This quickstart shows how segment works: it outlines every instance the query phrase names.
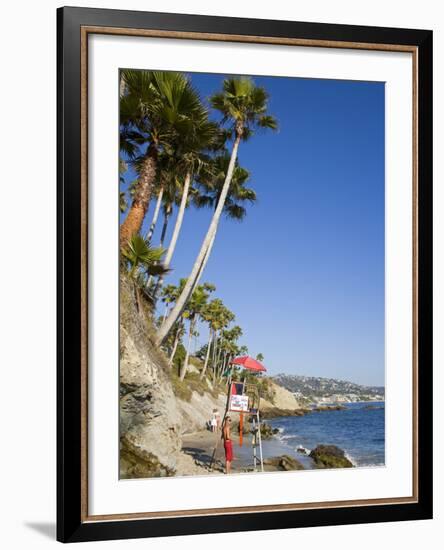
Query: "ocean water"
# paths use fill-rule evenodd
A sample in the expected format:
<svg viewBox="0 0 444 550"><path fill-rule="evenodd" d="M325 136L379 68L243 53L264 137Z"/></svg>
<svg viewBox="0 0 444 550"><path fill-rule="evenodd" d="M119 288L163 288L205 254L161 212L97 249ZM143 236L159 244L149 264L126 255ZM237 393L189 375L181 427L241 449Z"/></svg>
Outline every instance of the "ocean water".
<svg viewBox="0 0 444 550"><path fill-rule="evenodd" d="M370 403L355 403L345 404L346 410L314 412L301 417L284 417L267 421L275 428L279 429L278 439L291 455L298 456L297 449L299 445L309 450L320 444L333 444L343 449L355 466L383 466L385 462L385 402L372 402Z"/></svg>

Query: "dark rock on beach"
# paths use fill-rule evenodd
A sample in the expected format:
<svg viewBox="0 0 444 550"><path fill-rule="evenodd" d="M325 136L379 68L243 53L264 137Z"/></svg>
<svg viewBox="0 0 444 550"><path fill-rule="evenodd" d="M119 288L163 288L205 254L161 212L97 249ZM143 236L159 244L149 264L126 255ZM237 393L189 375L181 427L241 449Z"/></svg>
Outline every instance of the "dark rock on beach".
<svg viewBox="0 0 444 550"><path fill-rule="evenodd" d="M334 445L319 445L314 449L312 450L309 456L312 458L317 468L349 468L354 466L345 455L345 451Z"/></svg>
<svg viewBox="0 0 444 550"><path fill-rule="evenodd" d="M288 455L281 455L283 456L273 457L264 460L264 469L267 471L282 471L303 470L304 466L296 459Z"/></svg>

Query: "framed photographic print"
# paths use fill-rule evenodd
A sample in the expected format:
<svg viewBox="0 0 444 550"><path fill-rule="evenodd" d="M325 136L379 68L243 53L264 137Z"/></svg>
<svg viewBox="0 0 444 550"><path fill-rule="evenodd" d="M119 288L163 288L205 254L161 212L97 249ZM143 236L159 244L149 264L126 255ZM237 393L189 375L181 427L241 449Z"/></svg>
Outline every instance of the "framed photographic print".
<svg viewBox="0 0 444 550"><path fill-rule="evenodd" d="M58 539L66 542L432 518L432 31L76 8L58 9Z"/></svg>

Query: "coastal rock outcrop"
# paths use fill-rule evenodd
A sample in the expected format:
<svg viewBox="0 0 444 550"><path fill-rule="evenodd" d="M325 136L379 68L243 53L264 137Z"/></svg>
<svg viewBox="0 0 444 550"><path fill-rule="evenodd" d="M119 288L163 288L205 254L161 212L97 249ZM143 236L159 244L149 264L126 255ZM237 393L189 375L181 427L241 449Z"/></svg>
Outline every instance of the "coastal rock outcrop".
<svg viewBox="0 0 444 550"><path fill-rule="evenodd" d="M315 407L310 410L313 412L320 412L333 411L337 411L346 410L346 407L342 405L338 404L336 405L324 405Z"/></svg>
<svg viewBox="0 0 444 550"><path fill-rule="evenodd" d="M126 274L122 273L120 280L120 446L121 450L120 477L125 478L161 476L174 475L176 468L176 463L181 447L182 419L171 384L166 372L167 366L164 356L155 347L148 323L138 312L133 285Z"/></svg>
<svg viewBox="0 0 444 550"><path fill-rule="evenodd" d="M309 456L312 458L317 468L349 468L354 466L349 459L345 456L345 451L334 445L319 445L311 451Z"/></svg>
<svg viewBox="0 0 444 550"><path fill-rule="evenodd" d="M298 400L292 393L272 380L270 385L270 389L274 399L271 401L265 399L261 399L260 409L261 407L261 416L263 419L267 419L288 416L302 416L307 412L304 408L303 403Z"/></svg>

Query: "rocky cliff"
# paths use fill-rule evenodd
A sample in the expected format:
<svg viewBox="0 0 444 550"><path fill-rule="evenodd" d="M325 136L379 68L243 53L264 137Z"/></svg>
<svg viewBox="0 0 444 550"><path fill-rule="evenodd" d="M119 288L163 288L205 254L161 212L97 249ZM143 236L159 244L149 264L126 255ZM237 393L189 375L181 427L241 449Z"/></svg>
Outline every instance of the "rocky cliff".
<svg viewBox="0 0 444 550"><path fill-rule="evenodd" d="M213 392L191 391L189 400L181 400L175 395L171 372L168 367L166 358L154 344L154 334L148 305L139 299L139 303L143 310L143 314L139 313L133 284L126 274L122 272L120 282L120 477L125 478L179 475L184 471L198 473L194 472L191 458L181 452L183 434L204 429L213 409L217 408L222 412L225 405L224 397Z"/></svg>
<svg viewBox="0 0 444 550"><path fill-rule="evenodd" d="M268 418L303 414L304 405L288 390L272 381L270 385L271 392L273 395L273 400L271 401L262 398L260 406L263 419L264 418Z"/></svg>
<svg viewBox="0 0 444 550"><path fill-rule="evenodd" d="M121 449L120 474L122 478L170 475L175 471L177 458L181 445L182 420L171 385L166 372L167 366L165 359L153 344L151 331L146 317L141 315L137 309L133 285L126 275L122 273L120 281L120 441Z"/></svg>

